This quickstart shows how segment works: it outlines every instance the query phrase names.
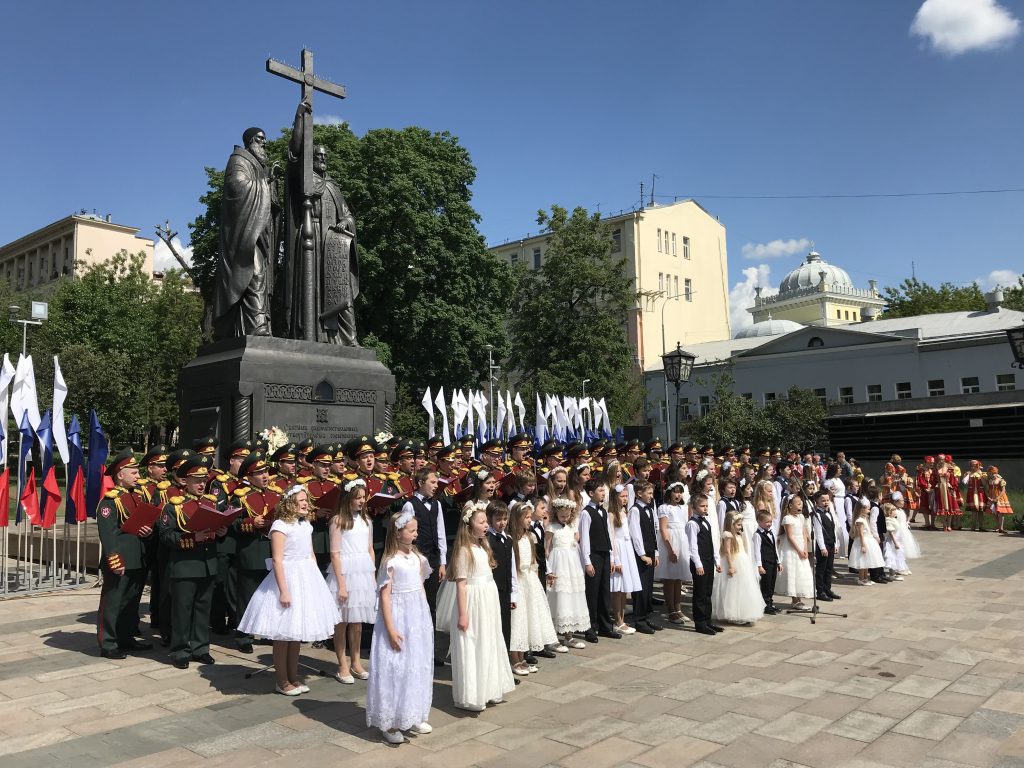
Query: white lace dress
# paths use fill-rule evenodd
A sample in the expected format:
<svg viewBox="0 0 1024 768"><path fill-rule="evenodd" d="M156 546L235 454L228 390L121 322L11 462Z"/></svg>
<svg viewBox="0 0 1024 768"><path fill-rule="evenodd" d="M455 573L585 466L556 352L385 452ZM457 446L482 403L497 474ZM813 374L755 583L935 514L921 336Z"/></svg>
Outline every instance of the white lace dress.
<svg viewBox="0 0 1024 768"><path fill-rule="evenodd" d="M688 517L686 506L663 504L658 509L659 530L657 536L661 539L660 522L662 518L668 519L668 530L671 548L678 556L677 562L671 562L669 549L664 540L660 541L660 559L655 571L655 579L671 580L692 581L689 565L689 547L685 532L685 527Z"/></svg>
<svg viewBox="0 0 1024 768"><path fill-rule="evenodd" d="M331 553L338 552L341 556L341 565L348 593L347 601L338 603L342 623L373 623L376 616L376 588L373 560L369 553L370 527L362 516L355 516L351 530L343 531L333 524L329 528ZM327 586L337 600L338 584L333 565L328 565Z"/></svg>
<svg viewBox="0 0 1024 768"><path fill-rule="evenodd" d="M641 586L635 553L630 535L628 523L624 518L623 525L617 528L612 523L613 539L613 549L611 561L613 566L622 566L621 572L612 573L610 579L610 592L630 594L641 590Z"/></svg>
<svg viewBox="0 0 1024 768"><path fill-rule="evenodd" d="M532 537L528 534L522 537L518 543L519 556L518 581L518 592L516 608L511 612L510 651L541 651L547 644L554 644L558 641L545 593L538 576L538 565L533 561L534 545Z"/></svg>
<svg viewBox="0 0 1024 768"><path fill-rule="evenodd" d="M379 589L391 583L391 617L395 631L403 638L400 652L392 649L383 619L378 615L373 631L366 705L367 725L372 727L405 730L428 720L432 702L434 662L433 626L423 584L430 572L426 559L419 555L398 553L381 566L377 583Z"/></svg>
<svg viewBox="0 0 1024 768"><path fill-rule="evenodd" d="M271 537L276 531L285 534L283 557L284 573L291 604L286 608L281 605L278 585L272 568L252 597L238 625L241 632L272 640L311 642L331 637L339 620L339 613L334 595L330 592L313 556L312 543L312 526L304 520L289 522L275 520L270 529Z"/></svg>
<svg viewBox="0 0 1024 768"><path fill-rule="evenodd" d="M809 598L814 596L814 582L809 559L801 559L797 550L790 543L787 530L799 544L807 536L808 553L812 544L809 518L799 515L785 515L781 521L780 532L777 538L780 562L784 569L778 575L776 585L776 594L800 598Z"/></svg>
<svg viewBox="0 0 1024 768"><path fill-rule="evenodd" d="M849 559L849 566L856 570L867 570L884 567L885 563L880 546L871 530L867 519L862 518L855 521L852 532L852 544Z"/></svg>
<svg viewBox="0 0 1024 768"><path fill-rule="evenodd" d="M733 556L733 566L736 572L730 576L728 572L729 564L724 552L721 556L722 573L715 575L712 594L712 615L714 619L734 623L743 623L756 621L763 616L765 604L760 591L759 580L748 549L745 536L740 536L739 541L739 549ZM733 538L732 534L726 531L722 533L723 549Z"/></svg>
<svg viewBox="0 0 1024 768"><path fill-rule="evenodd" d="M466 573L466 606L469 627L464 631L458 628L459 612L457 608L453 613L451 624L452 693L455 706L462 708L480 710L490 702L503 699L504 695L514 689L514 680L501 628L501 613L497 588L494 582L487 553L481 546L471 546L459 556L469 558L469 563L459 563L459 573Z"/></svg>
<svg viewBox="0 0 1024 768"><path fill-rule="evenodd" d="M547 597L551 615L555 629L559 634L588 631L591 627L585 591L585 579L576 538L577 529L573 526L566 526L553 521L547 528L552 540L551 549L547 559L548 573L556 576L554 585L547 590Z"/></svg>

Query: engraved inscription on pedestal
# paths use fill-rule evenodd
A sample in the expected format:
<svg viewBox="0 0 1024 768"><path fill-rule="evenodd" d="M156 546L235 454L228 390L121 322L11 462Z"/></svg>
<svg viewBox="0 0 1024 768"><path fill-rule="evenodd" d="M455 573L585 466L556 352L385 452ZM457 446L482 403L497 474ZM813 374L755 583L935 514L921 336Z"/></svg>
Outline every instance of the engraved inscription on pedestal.
<svg viewBox="0 0 1024 768"><path fill-rule="evenodd" d="M339 443L372 431L374 408L378 395L376 391L347 388L335 389L327 382L322 382L316 386L293 385L271 383L264 384L264 423L255 425L257 430L276 425L289 434L310 436L316 443ZM334 398L327 399L332 393Z"/></svg>

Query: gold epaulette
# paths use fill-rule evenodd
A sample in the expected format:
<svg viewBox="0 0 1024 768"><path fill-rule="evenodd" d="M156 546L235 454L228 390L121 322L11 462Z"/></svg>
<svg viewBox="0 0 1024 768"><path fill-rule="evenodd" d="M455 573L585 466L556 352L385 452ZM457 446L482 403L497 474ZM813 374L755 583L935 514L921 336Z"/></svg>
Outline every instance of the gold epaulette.
<svg viewBox="0 0 1024 768"><path fill-rule="evenodd" d="M387 479L393 481L397 481L401 479L401 474L396 472L392 472L387 474Z"/></svg>
<svg viewBox="0 0 1024 768"><path fill-rule="evenodd" d="M117 499L121 494L123 490L116 488L109 490L105 495L104 493L104 498L109 499Z"/></svg>
<svg viewBox="0 0 1024 768"><path fill-rule="evenodd" d="M170 497L169 498L169 502L177 506L183 504L185 500L184 496L179 495Z"/></svg>
<svg viewBox="0 0 1024 768"><path fill-rule="evenodd" d="M343 479L347 481L359 479L359 474L355 472L351 472L343 475Z"/></svg>
<svg viewBox="0 0 1024 768"><path fill-rule="evenodd" d="M218 482L225 483L232 479L229 474L224 473L216 476L216 479Z"/></svg>
<svg viewBox="0 0 1024 768"><path fill-rule="evenodd" d="M301 484L303 485L308 483L314 479L312 476L306 476L297 478L296 479L297 484Z"/></svg>
<svg viewBox="0 0 1024 768"><path fill-rule="evenodd" d="M234 495L241 498L247 495L254 490L252 487L243 485L235 489Z"/></svg>
<svg viewBox="0 0 1024 768"><path fill-rule="evenodd" d="M218 501L218 497L214 494L205 494L200 498L204 498L213 501Z"/></svg>
<svg viewBox="0 0 1024 768"><path fill-rule="evenodd" d="M171 482L168 480L164 480L157 483L157 488L161 490L165 490L171 486Z"/></svg>

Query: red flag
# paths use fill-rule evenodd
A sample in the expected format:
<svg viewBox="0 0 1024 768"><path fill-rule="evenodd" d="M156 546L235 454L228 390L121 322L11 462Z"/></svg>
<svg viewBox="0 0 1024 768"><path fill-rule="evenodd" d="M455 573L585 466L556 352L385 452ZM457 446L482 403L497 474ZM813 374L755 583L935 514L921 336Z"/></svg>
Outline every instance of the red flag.
<svg viewBox="0 0 1024 768"><path fill-rule="evenodd" d="M7 466L0 476L0 528L6 528L9 524L9 513L10 489L9 485L10 479L10 470Z"/></svg>
<svg viewBox="0 0 1024 768"><path fill-rule="evenodd" d="M57 481L55 467L51 465L43 481L43 487L46 492L41 524L44 529L48 529L53 527L56 521L56 513L62 499Z"/></svg>
<svg viewBox="0 0 1024 768"><path fill-rule="evenodd" d="M41 525L42 522L40 514L39 500L36 488L34 467L30 467L20 500L20 502L29 520L32 525Z"/></svg>
<svg viewBox="0 0 1024 768"><path fill-rule="evenodd" d="M68 488L68 501L73 504L75 511L75 523L83 523L87 518L86 507L84 474L82 466L78 466Z"/></svg>

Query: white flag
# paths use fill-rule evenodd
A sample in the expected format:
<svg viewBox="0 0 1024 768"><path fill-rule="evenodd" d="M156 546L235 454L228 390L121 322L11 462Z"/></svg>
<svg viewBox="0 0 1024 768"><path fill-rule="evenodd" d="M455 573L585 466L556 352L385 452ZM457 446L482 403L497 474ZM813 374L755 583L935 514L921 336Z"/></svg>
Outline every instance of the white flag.
<svg viewBox="0 0 1024 768"><path fill-rule="evenodd" d="M497 407L497 413L496 420L493 426L494 432L491 437L500 439L501 432L505 422L506 410L506 406L505 401L499 390L496 401Z"/></svg>
<svg viewBox="0 0 1024 768"><path fill-rule="evenodd" d="M516 430L516 426L513 402L510 391L506 390L505 398L506 402L506 427L509 438Z"/></svg>
<svg viewBox="0 0 1024 768"><path fill-rule="evenodd" d="M427 412L429 421L428 428L428 438L433 438L436 432L435 427L435 419L433 409L433 401L429 385L426 390L422 401L422 405Z"/></svg>
<svg viewBox="0 0 1024 768"><path fill-rule="evenodd" d="M606 435L611 437L612 433L607 405L604 398L600 398L599 404L602 412L603 429Z"/></svg>
<svg viewBox="0 0 1024 768"><path fill-rule="evenodd" d="M52 437L63 463L67 465L70 457L65 424L63 405L67 395L68 389L61 372L58 356L54 355L54 376L52 422Z"/></svg>
<svg viewBox="0 0 1024 768"><path fill-rule="evenodd" d="M474 411L475 397L473 391L470 388L468 396L463 395L463 403L466 408L467 433L474 437L475 437Z"/></svg>
<svg viewBox="0 0 1024 768"><path fill-rule="evenodd" d="M602 412L597 398L591 398L591 400L592 430L596 433L600 430L601 424Z"/></svg>
<svg viewBox="0 0 1024 768"><path fill-rule="evenodd" d="M453 437L457 440L463 433L462 429L465 419L464 397L460 390L453 390L451 397L451 406L453 419L452 424Z"/></svg>
<svg viewBox="0 0 1024 768"><path fill-rule="evenodd" d="M38 429L41 418L39 412L33 364L31 356L20 356L16 370L11 398L11 406L15 422L20 428L24 415L28 414L28 421L34 430Z"/></svg>
<svg viewBox="0 0 1024 768"><path fill-rule="evenodd" d="M0 440L0 467L5 467L7 463L7 447L9 434L9 408L10 384L15 376L16 370L9 360L9 356L5 352L0 370L0 417L3 428L4 439Z"/></svg>
<svg viewBox="0 0 1024 768"><path fill-rule="evenodd" d="M543 444L546 440L547 426L547 415L543 406L539 392L536 395L535 431L536 439Z"/></svg>
<svg viewBox="0 0 1024 768"><path fill-rule="evenodd" d="M486 433L487 427L487 411L488 401L482 390L477 392L475 406L477 417L478 432L482 432Z"/></svg>
<svg viewBox="0 0 1024 768"><path fill-rule="evenodd" d="M444 397L443 386L439 390L435 403L442 417L442 437L444 441L444 445L450 444L450 435L447 409Z"/></svg>
<svg viewBox="0 0 1024 768"><path fill-rule="evenodd" d="M588 426L588 422L591 429L593 428L593 421L591 417L590 406L591 397L583 397L578 400L581 412L581 417L585 430Z"/></svg>
<svg viewBox="0 0 1024 768"><path fill-rule="evenodd" d="M514 404L518 413L519 425L520 430L525 432L525 406L523 401L519 392L517 391L516 395L513 401Z"/></svg>

